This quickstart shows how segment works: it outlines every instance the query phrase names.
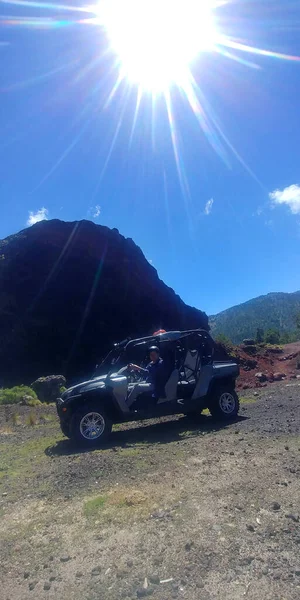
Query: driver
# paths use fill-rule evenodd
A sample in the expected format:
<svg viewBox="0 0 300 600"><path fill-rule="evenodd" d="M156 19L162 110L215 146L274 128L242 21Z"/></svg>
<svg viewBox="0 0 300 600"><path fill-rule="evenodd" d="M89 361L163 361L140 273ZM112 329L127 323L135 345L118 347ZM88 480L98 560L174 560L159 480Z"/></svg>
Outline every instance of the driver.
<svg viewBox="0 0 300 600"><path fill-rule="evenodd" d="M159 348L155 346L149 347L150 362L146 369L134 364L129 364L127 368L146 374L146 383L139 383L134 386L128 398L127 405L131 406L139 394L148 391L152 391L152 397L156 400L165 397L165 386L169 373L168 374L163 360L160 356Z"/></svg>

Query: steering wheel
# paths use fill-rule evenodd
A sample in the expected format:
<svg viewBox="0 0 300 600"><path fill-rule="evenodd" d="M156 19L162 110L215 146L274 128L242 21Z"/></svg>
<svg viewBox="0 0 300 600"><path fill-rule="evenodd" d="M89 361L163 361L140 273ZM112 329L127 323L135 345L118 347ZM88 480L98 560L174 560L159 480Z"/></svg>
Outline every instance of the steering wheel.
<svg viewBox="0 0 300 600"><path fill-rule="evenodd" d="M131 383L136 383L140 381L141 379L141 374L140 372L136 370L131 368L129 364L127 367L127 371L128 375L127 376L130 384Z"/></svg>

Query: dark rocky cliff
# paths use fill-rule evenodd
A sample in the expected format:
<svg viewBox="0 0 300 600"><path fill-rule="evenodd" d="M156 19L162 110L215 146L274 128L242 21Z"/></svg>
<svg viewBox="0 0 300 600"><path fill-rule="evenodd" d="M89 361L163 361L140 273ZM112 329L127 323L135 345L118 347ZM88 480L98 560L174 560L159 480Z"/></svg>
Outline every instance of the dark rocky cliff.
<svg viewBox="0 0 300 600"><path fill-rule="evenodd" d="M21 382L30 382L38 376L53 373L63 373L70 379L77 379L91 374L95 364L112 343L126 337L151 334L157 329L180 329L197 327L208 328L208 320L206 314L188 306L168 287L159 278L155 269L148 263L139 247L130 239L126 239L115 230L86 221L72 223L54 220L39 223L0 242L0 384L8 385Z"/></svg>

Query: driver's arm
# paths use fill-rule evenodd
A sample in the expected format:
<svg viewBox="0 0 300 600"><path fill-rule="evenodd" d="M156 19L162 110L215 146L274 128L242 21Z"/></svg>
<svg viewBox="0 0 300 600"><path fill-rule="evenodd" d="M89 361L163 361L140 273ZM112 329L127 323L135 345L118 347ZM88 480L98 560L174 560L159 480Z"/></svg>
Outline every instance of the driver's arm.
<svg viewBox="0 0 300 600"><path fill-rule="evenodd" d="M149 373L148 369L145 369L137 365L133 364L129 364L128 366L130 369L146 373Z"/></svg>

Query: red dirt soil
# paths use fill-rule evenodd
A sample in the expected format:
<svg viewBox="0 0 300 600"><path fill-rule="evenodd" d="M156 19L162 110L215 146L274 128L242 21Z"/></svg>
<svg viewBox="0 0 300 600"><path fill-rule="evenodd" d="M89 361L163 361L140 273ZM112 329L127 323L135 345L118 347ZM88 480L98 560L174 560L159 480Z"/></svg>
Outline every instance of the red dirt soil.
<svg viewBox="0 0 300 600"><path fill-rule="evenodd" d="M275 348L268 346L263 347L259 346L254 347L240 346L234 348L234 354L236 354L240 367L240 376L237 383L238 390L259 387L264 387L273 383L274 379L274 374L282 374L284 379L295 379L300 376L300 369L296 367L300 366L300 342L298 342ZM257 373L261 373L267 376L267 381L262 383L256 376Z"/></svg>

